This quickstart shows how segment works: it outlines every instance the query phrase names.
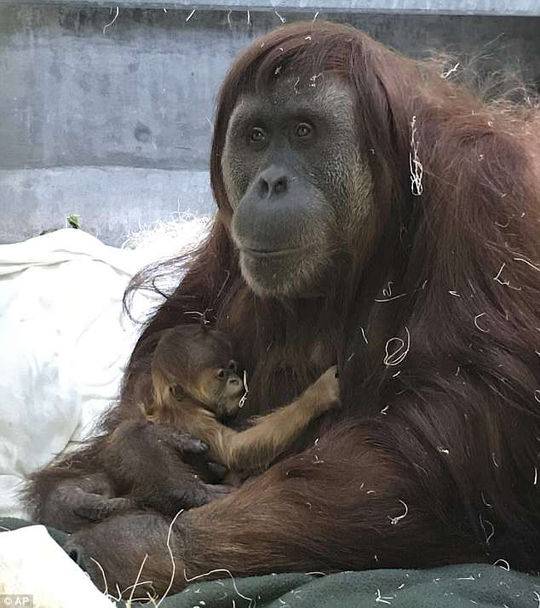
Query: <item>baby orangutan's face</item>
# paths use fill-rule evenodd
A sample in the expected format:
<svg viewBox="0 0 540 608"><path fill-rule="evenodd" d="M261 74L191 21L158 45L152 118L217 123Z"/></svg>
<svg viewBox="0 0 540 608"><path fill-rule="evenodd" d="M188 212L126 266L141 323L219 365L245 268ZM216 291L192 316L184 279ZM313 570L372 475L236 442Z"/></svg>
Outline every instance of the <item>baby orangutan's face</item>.
<svg viewBox="0 0 540 608"><path fill-rule="evenodd" d="M237 365L235 361L231 360L225 366L217 368L207 368L201 371L197 382L199 389L199 397L202 402L220 418L232 417L236 414L239 408L240 400L244 393L244 384L237 371Z"/></svg>

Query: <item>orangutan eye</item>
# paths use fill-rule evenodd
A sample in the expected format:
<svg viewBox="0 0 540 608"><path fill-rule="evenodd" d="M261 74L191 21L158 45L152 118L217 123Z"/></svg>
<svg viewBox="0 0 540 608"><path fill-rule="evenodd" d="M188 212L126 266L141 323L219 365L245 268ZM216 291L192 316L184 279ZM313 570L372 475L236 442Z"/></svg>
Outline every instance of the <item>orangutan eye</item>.
<svg viewBox="0 0 540 608"><path fill-rule="evenodd" d="M296 127L295 131L295 135L299 138L305 138L309 137L312 133L313 129L311 125L307 123L299 123Z"/></svg>
<svg viewBox="0 0 540 608"><path fill-rule="evenodd" d="M220 379L224 379L226 377L227 373L225 369L219 369L217 373L217 377Z"/></svg>
<svg viewBox="0 0 540 608"><path fill-rule="evenodd" d="M260 143L265 141L266 139L266 133L263 128L258 127L254 127L251 131L250 136L250 141L254 143Z"/></svg>

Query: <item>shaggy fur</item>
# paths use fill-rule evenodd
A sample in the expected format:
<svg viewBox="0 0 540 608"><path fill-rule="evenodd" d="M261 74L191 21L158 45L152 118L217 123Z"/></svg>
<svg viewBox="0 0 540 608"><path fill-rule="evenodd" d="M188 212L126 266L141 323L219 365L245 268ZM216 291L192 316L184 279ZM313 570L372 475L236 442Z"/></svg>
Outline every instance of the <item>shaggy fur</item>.
<svg viewBox="0 0 540 608"><path fill-rule="evenodd" d="M121 404L106 423L108 431L132 410L132 389L157 331L188 321L193 310L205 314L216 327L236 337L234 349L248 373L250 393L244 414L263 413L299 393L320 374L322 362L335 356L340 364L342 410L329 414L303 451L288 457L229 497L183 515L175 525L175 541L188 577L222 567L237 575L271 572L431 566L455 562L508 560L512 568L540 571L540 437L539 256L538 120L534 110L485 103L467 90L444 79L428 65L402 57L350 27L316 21L283 27L255 42L236 60L221 89L211 159L212 185L219 210L208 240L187 262L187 275L145 328L126 374ZM251 292L242 277L229 231L232 212L225 192L221 158L228 121L241 93L263 91L279 66L307 77L327 71L348 83L355 93L359 153L369 161L379 221L369 260L360 266L352 261L323 300L260 299ZM32 492L38 505L44 503L54 475L69 476L92 467L91 454L100 441L71 459L71 471L64 461L38 475ZM148 545L158 542L141 520L131 567L135 574ZM418 160L423 167L422 194L413 195L410 172L412 125ZM132 551L120 521L115 521L116 540L126 552ZM166 549L155 579L163 586L169 579ZM92 538L83 534L79 540L91 551L96 549L97 527Z"/></svg>

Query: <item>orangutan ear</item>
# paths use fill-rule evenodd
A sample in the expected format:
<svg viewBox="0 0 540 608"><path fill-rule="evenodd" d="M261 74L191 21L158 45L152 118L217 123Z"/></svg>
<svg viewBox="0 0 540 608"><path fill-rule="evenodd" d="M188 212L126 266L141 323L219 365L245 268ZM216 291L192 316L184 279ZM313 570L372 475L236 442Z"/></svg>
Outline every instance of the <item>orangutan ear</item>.
<svg viewBox="0 0 540 608"><path fill-rule="evenodd" d="M171 394L174 398L175 399L179 401L187 397L188 396L186 392L181 385L178 384L171 386L169 390Z"/></svg>

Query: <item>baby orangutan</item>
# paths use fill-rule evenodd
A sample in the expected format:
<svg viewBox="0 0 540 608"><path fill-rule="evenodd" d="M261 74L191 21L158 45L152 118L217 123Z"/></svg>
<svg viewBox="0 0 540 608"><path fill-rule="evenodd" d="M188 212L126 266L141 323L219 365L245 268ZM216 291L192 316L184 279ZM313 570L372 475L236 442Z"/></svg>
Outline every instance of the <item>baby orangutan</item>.
<svg viewBox="0 0 540 608"><path fill-rule="evenodd" d="M166 330L160 339L152 359L153 402L145 409L148 419L173 427L200 439L208 446L210 458L233 472L251 474L264 470L301 435L311 421L338 404L339 391L335 366L329 369L294 402L257 419L252 427L239 432L219 422L237 413L245 388L237 372L237 363L233 360L230 342L222 332L186 325Z"/></svg>
<svg viewBox="0 0 540 608"><path fill-rule="evenodd" d="M138 506L149 506L163 513L175 514L186 502L183 480L177 476L178 466L183 466L180 457L185 461L187 452L197 452L207 448L209 460L224 466L230 473L228 480L246 477L264 470L297 439L313 420L339 403L339 390L335 367L328 370L293 402L257 419L251 427L239 432L223 424L222 420L237 414L245 390L243 382L239 376L230 341L224 333L196 325L184 325L162 331L153 353L150 366L150 391L141 391L143 401L139 404L145 420L122 422L109 438L103 460L107 473L115 483L116 489L135 500ZM197 483L196 488L206 494L199 496L189 496L187 502L201 504L230 491L230 486Z"/></svg>
<svg viewBox="0 0 540 608"><path fill-rule="evenodd" d="M122 421L112 434L105 438L97 457L100 472L75 481L67 480L58 486L48 512L38 514L38 519L43 523L72 532L91 521L99 521L111 515L133 509L150 508L168 515L175 515L179 509L202 505L231 491L231 486L212 483L218 480L212 474L216 467L212 465L201 473L197 468L197 457L205 452L208 460L229 470L228 482L263 471L297 439L313 420L339 403L339 391L335 368L330 368L292 403L256 420L252 427L239 432L220 422L238 412L245 390L234 360L230 341L223 333L196 325L183 325L162 331L150 360L150 372L144 375L135 399L140 405L139 417ZM193 464L193 473L186 473L186 464ZM60 520L57 513L65 513Z"/></svg>

